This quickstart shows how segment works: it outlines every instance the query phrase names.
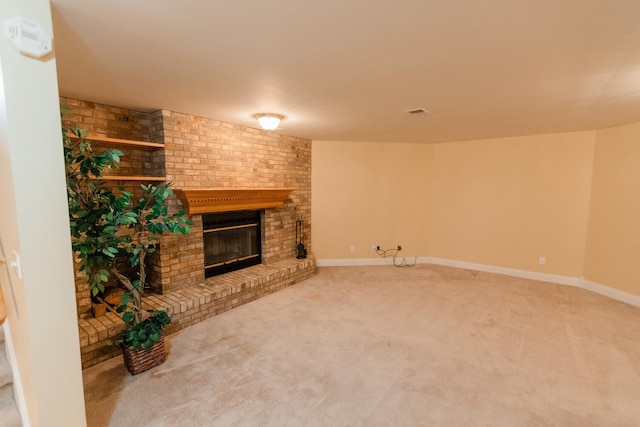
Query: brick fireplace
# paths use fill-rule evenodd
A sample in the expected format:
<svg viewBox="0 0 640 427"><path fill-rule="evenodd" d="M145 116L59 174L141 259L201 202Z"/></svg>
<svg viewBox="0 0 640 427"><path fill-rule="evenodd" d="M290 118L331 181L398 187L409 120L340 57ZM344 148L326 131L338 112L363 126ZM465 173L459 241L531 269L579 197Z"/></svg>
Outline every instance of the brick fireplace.
<svg viewBox="0 0 640 427"><path fill-rule="evenodd" d="M164 235L160 240L159 250L148 257L149 282L156 294L145 299L151 308L168 308L173 320L168 333L173 332L234 307L305 279L315 274L315 260L311 252L310 222L311 208L311 141L200 117L163 110L147 113L62 97L61 102L72 109L63 119L68 124L84 128L92 135L161 143L161 149L120 148L124 153L120 169L112 172L119 175L165 176L182 200L174 195L170 200L170 210L185 208L194 224L190 235ZM223 192L250 191L254 196L244 198L247 204L260 198L261 189L271 193L287 189L287 196L275 205L260 200L253 208L261 213L262 263L246 269L205 279L205 264L203 237L203 216L208 213L251 208L247 206L233 206L238 199ZM118 354L118 350L107 346L106 342L124 328L121 321L113 312L96 319L91 316L91 304L87 284L78 276L76 283L83 366L87 367ZM197 208L183 197L185 192L201 192L216 189L219 201L209 201L209 207ZM306 244L310 254L308 259L296 261L296 222L299 218L304 220ZM140 182L126 181L113 181L113 185L135 188Z"/></svg>

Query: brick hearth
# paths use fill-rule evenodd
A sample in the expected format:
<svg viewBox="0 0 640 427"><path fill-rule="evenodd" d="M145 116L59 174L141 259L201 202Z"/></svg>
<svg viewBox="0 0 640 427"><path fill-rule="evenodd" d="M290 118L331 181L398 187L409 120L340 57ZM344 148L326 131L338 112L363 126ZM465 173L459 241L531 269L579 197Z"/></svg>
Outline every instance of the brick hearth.
<svg viewBox="0 0 640 427"><path fill-rule="evenodd" d="M209 278L203 283L187 287L164 294L145 296L145 308L167 310L172 318L172 324L167 327L166 332L170 334L244 304L309 278L315 274L315 259L311 257L303 260L294 259L275 263L271 265L260 265L214 277ZM112 312L97 318L88 317L79 320L83 369L122 354L121 350L109 344L125 328L122 320Z"/></svg>
<svg viewBox="0 0 640 427"><path fill-rule="evenodd" d="M210 317L315 275L315 260L311 252L310 216L311 212L311 141L246 127L164 110L145 113L62 97L61 103L70 106L72 112L64 117L65 124L85 128L90 134L109 137L162 143L164 148L155 150L116 147L125 153L120 169L112 172L119 175L163 175L177 189L238 188L293 188L282 207L262 210L263 264L205 280L202 229L202 215L189 215L194 224L190 235L165 235L161 237L159 251L148 256L149 282L156 294L144 297L149 308L169 309L173 322L166 332L172 333ZM83 279L77 275L76 287L83 367L87 367L121 353L106 343L124 328L122 321L113 312L97 318L91 318L91 305L88 287ZM300 218L305 220L305 244L310 255L306 260L296 260L295 222ZM129 191L140 183L113 181L114 187L125 185ZM169 201L171 210L181 209L181 203L174 195Z"/></svg>

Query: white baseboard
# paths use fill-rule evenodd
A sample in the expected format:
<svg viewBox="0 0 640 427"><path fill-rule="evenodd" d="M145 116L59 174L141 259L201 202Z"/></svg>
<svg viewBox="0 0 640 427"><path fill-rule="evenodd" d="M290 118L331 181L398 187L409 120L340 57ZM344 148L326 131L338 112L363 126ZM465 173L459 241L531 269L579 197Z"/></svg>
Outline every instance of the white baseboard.
<svg viewBox="0 0 640 427"><path fill-rule="evenodd" d="M509 268L472 263L447 259L432 257L430 263L435 264L479 271L487 272L528 279L541 281L569 286L580 287L580 279L576 277L564 276Z"/></svg>
<svg viewBox="0 0 640 427"><path fill-rule="evenodd" d="M522 278L541 281L563 285L577 287L635 306L640 307L640 296L635 295L613 288L593 282L588 281L582 278L549 274L487 265L478 264L432 257L430 262L434 264L488 272Z"/></svg>
<svg viewBox="0 0 640 427"><path fill-rule="evenodd" d="M383 258L345 259L317 259L315 264L319 267L353 266L370 266L393 265L393 258L389 257ZM404 258L408 264L413 264L415 260L415 264L428 264L430 257L398 257L396 259L398 263Z"/></svg>
<svg viewBox="0 0 640 427"><path fill-rule="evenodd" d="M614 288L609 287L593 282L588 281L584 279L581 279L581 287L587 290L603 295L618 301L624 302L633 306L640 307L640 296L631 294Z"/></svg>
<svg viewBox="0 0 640 427"><path fill-rule="evenodd" d="M620 290L596 283L588 281L582 278L544 273L487 265L466 262L433 257L424 257L412 258L408 257L407 262L411 264L415 258L417 264L433 264L486 272L540 281L562 285L582 288L589 291L638 307L640 307L640 296L631 294ZM317 259L317 266L322 267L345 266L362 266L393 265L393 258L366 258L364 259Z"/></svg>
<svg viewBox="0 0 640 427"><path fill-rule="evenodd" d="M12 339L11 331L9 325L9 318L0 326L4 328L5 338L5 346L6 356L13 373L13 385L14 396L18 410L22 419L23 427L30 427L30 424L23 388L20 377Z"/></svg>

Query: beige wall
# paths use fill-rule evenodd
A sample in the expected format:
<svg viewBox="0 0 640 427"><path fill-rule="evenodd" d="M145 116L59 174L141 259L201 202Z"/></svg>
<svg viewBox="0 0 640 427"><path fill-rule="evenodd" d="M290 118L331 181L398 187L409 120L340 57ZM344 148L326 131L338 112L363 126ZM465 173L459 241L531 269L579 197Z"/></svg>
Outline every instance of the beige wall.
<svg viewBox="0 0 640 427"><path fill-rule="evenodd" d="M6 37L0 37L0 214L0 236L5 253L11 261L14 250L20 255L22 278L11 268L8 274L1 270L0 281L7 306L9 325L18 372L18 383L22 386L28 420L32 426L84 426L85 419L75 299L59 116L56 66L54 57L37 60L19 54ZM0 23L13 16L21 16L37 22L51 34L52 29L49 2L44 0L20 1L0 0Z"/></svg>
<svg viewBox="0 0 640 427"><path fill-rule="evenodd" d="M427 256L430 251L431 195L433 146L424 144L336 142L314 141L312 145L312 220L313 252L320 259L379 258L371 249L372 245L380 245L387 249L402 244L404 256ZM356 249L354 253L350 251L352 244Z"/></svg>
<svg viewBox="0 0 640 427"><path fill-rule="evenodd" d="M584 279L640 296L640 123L597 131L595 147L590 216L587 241L584 274Z"/></svg>
<svg viewBox="0 0 640 427"><path fill-rule="evenodd" d="M402 244L406 255L437 258L573 277L582 275L586 239L595 131L427 145L388 143L389 144L314 141L312 152L312 207L314 251L319 260L378 257L370 251L372 243L390 247ZM545 265L539 265L539 257L546 257ZM356 246L356 253L349 252L351 244Z"/></svg>
<svg viewBox="0 0 640 427"><path fill-rule="evenodd" d="M432 257L573 277L581 277L586 236L593 151L595 132L570 133L439 144L435 146L433 211L434 221ZM539 265L539 259L544 255L547 264Z"/></svg>

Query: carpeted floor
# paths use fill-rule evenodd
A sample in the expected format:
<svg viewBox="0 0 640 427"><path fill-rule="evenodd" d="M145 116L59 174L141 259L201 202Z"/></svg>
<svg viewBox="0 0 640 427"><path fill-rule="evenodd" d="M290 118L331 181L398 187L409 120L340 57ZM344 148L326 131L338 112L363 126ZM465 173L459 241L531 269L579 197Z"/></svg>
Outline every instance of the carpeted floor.
<svg viewBox="0 0 640 427"><path fill-rule="evenodd" d="M84 371L88 426L582 426L637 426L640 420L640 309L580 289L491 274L431 265L419 265L413 268L375 267L349 267L321 268L316 277L208 320L167 338L169 356L164 364L138 376L129 376L120 357Z"/></svg>

